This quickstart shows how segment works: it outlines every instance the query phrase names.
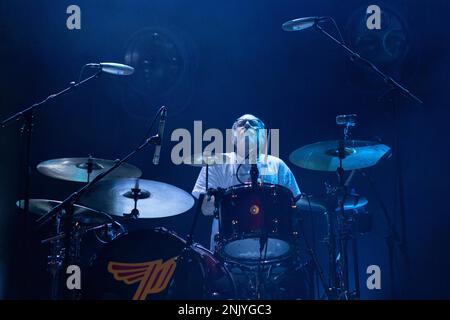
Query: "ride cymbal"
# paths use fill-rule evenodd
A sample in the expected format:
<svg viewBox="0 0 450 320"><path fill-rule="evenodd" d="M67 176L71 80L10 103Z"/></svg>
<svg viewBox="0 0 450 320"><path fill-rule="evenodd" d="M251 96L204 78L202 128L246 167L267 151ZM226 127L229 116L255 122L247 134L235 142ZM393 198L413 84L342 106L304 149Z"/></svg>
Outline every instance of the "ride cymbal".
<svg viewBox="0 0 450 320"><path fill-rule="evenodd" d="M374 165L391 150L388 146L375 142L370 141L352 140L333 140L327 141L319 142L301 147L290 154L289 160L294 164L298 166L306 169L322 171L336 171L340 165L340 154L342 157L342 166L344 170L352 170L366 168Z"/></svg>
<svg viewBox="0 0 450 320"><path fill-rule="evenodd" d="M193 207L194 203L194 199L192 195L179 188L163 182L149 180L130 178L124 178L100 181L91 188L85 195L81 197L80 202L85 205L108 213L115 216L123 217L132 215L137 218L159 218L168 217L184 213Z"/></svg>

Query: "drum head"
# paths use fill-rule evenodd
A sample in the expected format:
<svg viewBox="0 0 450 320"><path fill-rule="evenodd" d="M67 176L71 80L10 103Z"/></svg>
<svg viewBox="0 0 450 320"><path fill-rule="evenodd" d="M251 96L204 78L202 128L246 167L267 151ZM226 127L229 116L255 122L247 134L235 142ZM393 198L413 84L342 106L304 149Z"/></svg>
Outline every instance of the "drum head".
<svg viewBox="0 0 450 320"><path fill-rule="evenodd" d="M232 294L232 287L227 273L206 249L199 250L199 246L193 246L181 260L181 255L185 246L185 241L174 233L161 228L136 231L118 238L113 241L102 250L94 260L83 285L83 296L87 299L153 300L170 299L209 299L216 292L221 299L221 291L227 297ZM223 291L219 286L223 286Z"/></svg>
<svg viewBox="0 0 450 320"><path fill-rule="evenodd" d="M288 242L278 239L272 238L268 238L266 244L258 238L247 238L249 239L235 240L224 246L223 250L225 255L235 260L240 261L257 262L277 259L285 256L291 252L291 246Z"/></svg>

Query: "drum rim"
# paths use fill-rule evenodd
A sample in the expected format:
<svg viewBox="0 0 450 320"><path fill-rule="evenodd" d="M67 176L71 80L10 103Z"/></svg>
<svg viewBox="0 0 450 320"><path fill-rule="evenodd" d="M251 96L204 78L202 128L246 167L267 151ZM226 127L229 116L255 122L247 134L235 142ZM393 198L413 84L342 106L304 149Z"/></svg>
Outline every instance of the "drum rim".
<svg viewBox="0 0 450 320"><path fill-rule="evenodd" d="M259 184L258 182L256 189L273 188L281 189L288 193L291 197L294 200L294 196L292 190L285 186L280 184L265 182L260 182ZM240 183L242 184L237 184L226 188L223 194L225 196L230 194L228 193L239 190L252 190L253 188L252 184L250 183Z"/></svg>

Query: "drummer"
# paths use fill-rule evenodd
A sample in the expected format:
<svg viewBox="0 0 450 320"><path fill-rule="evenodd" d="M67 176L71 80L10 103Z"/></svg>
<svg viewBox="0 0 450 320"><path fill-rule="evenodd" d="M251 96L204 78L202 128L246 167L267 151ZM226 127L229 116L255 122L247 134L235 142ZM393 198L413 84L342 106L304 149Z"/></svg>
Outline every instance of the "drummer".
<svg viewBox="0 0 450 320"><path fill-rule="evenodd" d="M218 165L209 166L208 185L209 188L225 188L245 183L251 183L251 176L250 172L251 166L251 159L250 155L256 155L259 177L258 182L268 183L281 185L290 189L294 197L300 196L300 191L295 178L291 171L284 161L277 157L263 153L266 148L267 143L265 135L261 133L265 126L261 120L253 115L249 114L244 114L235 121L232 127L233 133L233 143L234 151L226 154L226 163ZM206 193L206 168L203 166L192 192L197 199L201 193ZM203 214L209 216L214 214L214 195L209 200L205 196L202 206L202 210ZM213 252L215 248L215 235L219 233L218 223L218 219L214 218L212 225L210 248ZM258 143L255 143L257 135L259 135Z"/></svg>

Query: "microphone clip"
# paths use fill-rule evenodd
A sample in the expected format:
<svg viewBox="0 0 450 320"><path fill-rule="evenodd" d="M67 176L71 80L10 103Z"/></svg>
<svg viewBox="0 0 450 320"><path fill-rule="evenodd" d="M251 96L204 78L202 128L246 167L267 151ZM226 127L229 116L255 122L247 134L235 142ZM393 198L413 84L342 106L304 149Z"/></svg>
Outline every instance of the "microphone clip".
<svg viewBox="0 0 450 320"><path fill-rule="evenodd" d="M157 145L161 145L162 140L159 134L155 134L157 135L152 136L146 140L150 144Z"/></svg>

